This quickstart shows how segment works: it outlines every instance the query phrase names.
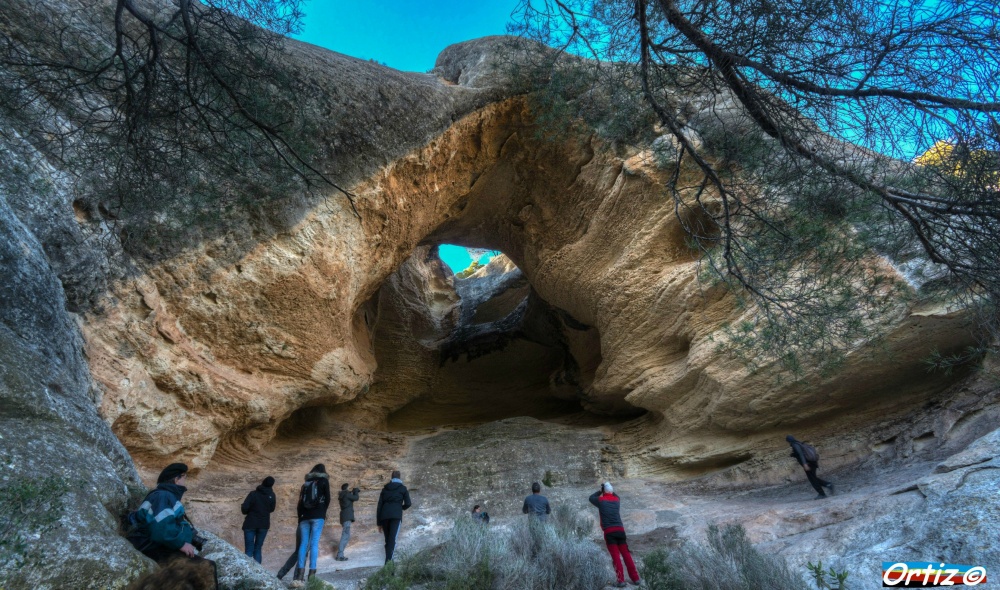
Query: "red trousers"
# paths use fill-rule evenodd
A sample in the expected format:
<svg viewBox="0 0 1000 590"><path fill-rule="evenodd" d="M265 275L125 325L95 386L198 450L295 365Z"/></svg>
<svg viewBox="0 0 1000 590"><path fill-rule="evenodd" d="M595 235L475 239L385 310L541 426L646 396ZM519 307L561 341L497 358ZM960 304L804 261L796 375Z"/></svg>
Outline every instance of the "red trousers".
<svg viewBox="0 0 1000 590"><path fill-rule="evenodd" d="M624 574L622 562L623 557L630 579L634 582L638 583L640 578L635 565L628 548L624 533L609 533L605 538L608 550L612 558L618 582L624 582Z"/></svg>

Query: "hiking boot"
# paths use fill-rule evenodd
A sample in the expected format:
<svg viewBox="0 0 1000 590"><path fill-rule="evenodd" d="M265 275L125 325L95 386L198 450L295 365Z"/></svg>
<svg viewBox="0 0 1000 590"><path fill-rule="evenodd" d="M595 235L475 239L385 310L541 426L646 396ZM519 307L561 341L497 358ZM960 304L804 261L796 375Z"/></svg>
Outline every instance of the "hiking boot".
<svg viewBox="0 0 1000 590"><path fill-rule="evenodd" d="M827 495L823 493L819 493L814 499L818 500L827 498Z"/></svg>
<svg viewBox="0 0 1000 590"><path fill-rule="evenodd" d="M294 580L289 584L288 588L301 588L306 584L301 580Z"/></svg>
<svg viewBox="0 0 1000 590"><path fill-rule="evenodd" d="M630 584L637 587L641 585L641 580L630 580Z"/></svg>
<svg viewBox="0 0 1000 590"><path fill-rule="evenodd" d="M622 588L627 587L627 586L626 582L622 581L621 581L614 584L614 587L618 588Z"/></svg>
<svg viewBox="0 0 1000 590"><path fill-rule="evenodd" d="M308 578L311 579L315 577L317 569L310 569L308 574Z"/></svg>
<svg viewBox="0 0 1000 590"><path fill-rule="evenodd" d="M347 557L343 556L339 556L335 557L336 562L337 561L347 561L348 559Z"/></svg>
<svg viewBox="0 0 1000 590"><path fill-rule="evenodd" d="M834 483L828 483L827 485L830 495L834 495L835 493Z"/></svg>

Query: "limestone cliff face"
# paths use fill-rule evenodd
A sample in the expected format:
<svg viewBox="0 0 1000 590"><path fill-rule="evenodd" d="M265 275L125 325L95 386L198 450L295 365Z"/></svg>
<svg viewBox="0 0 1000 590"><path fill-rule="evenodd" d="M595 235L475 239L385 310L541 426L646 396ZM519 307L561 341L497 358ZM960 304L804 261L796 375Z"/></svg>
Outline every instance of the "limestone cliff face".
<svg viewBox="0 0 1000 590"><path fill-rule="evenodd" d="M947 386L949 378L923 375L921 361L934 349L951 350L970 341L961 316L944 309L902 309L881 350L859 343L840 372L826 377L809 370L803 379L779 379L780 369L771 365L754 374L718 351L720 325L738 318L731 299L697 281L698 264L664 189L667 176L653 165L651 151L616 155L593 137L541 140L526 101L513 97L470 112L436 136L354 184L362 219L357 221L339 200L322 204L285 232L265 239L234 261L215 252L226 248L225 239L198 245L114 290L117 304L87 318L84 327L93 374L106 390L100 412L142 465L180 458L204 467L221 447L233 453L253 452L273 436L279 424L299 408L359 402L348 411L360 424L379 424L432 387L435 340L448 338L444 320L416 326L379 302L379 289L394 289L406 308L406 271L389 280L420 244L448 242L500 249L517 265L538 302L562 316L559 341L579 370L568 396L594 412L620 415L648 409L652 415L623 444L635 451L629 463L636 472L681 477L735 464L752 454L756 442L836 416L863 418L875 406L881 415L901 412ZM425 298L431 316L445 317L453 299L439 273L414 287L441 294ZM359 66L326 59L322 85L356 77ZM544 349L521 336L511 339L508 359L544 357ZM443 422L466 420L432 404L413 413L441 412ZM531 370L556 375L560 360L543 360ZM397 83L440 85L433 93L447 93L445 82L414 78ZM481 55L463 56L472 66L481 67ZM334 137L344 122L330 121L329 134ZM482 375L493 360L468 372Z"/></svg>

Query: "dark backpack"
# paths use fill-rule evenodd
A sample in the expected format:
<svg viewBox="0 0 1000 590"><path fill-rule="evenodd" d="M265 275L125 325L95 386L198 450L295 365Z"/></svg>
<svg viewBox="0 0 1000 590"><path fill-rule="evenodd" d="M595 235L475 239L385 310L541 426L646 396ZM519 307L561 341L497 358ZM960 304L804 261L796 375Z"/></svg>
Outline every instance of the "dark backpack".
<svg viewBox="0 0 1000 590"><path fill-rule="evenodd" d="M819 456L817 450L811 445L807 443L800 442L800 444L804 458L808 462L814 462L818 463Z"/></svg>
<svg viewBox="0 0 1000 590"><path fill-rule="evenodd" d="M318 480L310 480L303 484L300 495L303 507L306 509L313 509L322 505L322 495L318 485Z"/></svg>
<svg viewBox="0 0 1000 590"><path fill-rule="evenodd" d="M121 529L125 536L138 551L145 552L152 548L154 544L147 534L142 530L138 515L138 509L127 512L121 517ZM146 501L155 489L147 494L140 505Z"/></svg>

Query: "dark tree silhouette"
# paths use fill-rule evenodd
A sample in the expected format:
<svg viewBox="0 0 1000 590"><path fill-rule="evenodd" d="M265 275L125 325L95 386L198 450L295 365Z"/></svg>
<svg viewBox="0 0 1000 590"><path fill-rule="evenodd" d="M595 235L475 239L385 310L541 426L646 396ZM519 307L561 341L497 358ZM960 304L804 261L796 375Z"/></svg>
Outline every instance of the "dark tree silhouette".
<svg viewBox="0 0 1000 590"><path fill-rule="evenodd" d="M328 186L339 190L354 204L353 198L311 163L313 149L294 94L295 81L283 63L285 37L300 27L302 0L121 0L66 2L40 5L29 0L11 0L3 10L0 33L0 110L19 125L20 138L46 154L71 164L65 168L80 171L79 185L99 201L104 217L120 225L117 234L125 243L141 234L149 242L152 212L169 210L182 223L217 217L240 200Z"/></svg>
<svg viewBox="0 0 1000 590"><path fill-rule="evenodd" d="M561 50L563 56L535 63L532 79L545 81L541 101L551 108L588 121L614 142L641 142L641 130L658 126L666 135L653 143L654 153L672 173L670 187L678 215L713 273L754 307L729 334L750 359L782 355L792 364L803 350L834 359L844 343L877 336L879 326L904 310L907 296L936 297L960 302L976 312L986 345L996 343L1000 289L1000 136L998 84L1000 77L1000 9L990 0L895 1L883 0L523 0L512 32ZM882 267L891 261L913 281L909 286L892 281Z"/></svg>

